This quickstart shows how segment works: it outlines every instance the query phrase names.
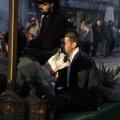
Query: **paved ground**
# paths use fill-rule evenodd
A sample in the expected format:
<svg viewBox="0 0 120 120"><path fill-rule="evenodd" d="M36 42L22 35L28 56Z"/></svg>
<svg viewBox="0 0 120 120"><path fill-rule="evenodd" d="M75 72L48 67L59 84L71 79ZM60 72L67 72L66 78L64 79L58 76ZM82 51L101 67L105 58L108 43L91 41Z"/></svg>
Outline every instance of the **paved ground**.
<svg viewBox="0 0 120 120"><path fill-rule="evenodd" d="M104 57L100 56L92 59L96 60L95 61L97 66L99 66L100 63L103 62L105 66L109 67L109 66L113 68L114 69L118 66L120 66L120 53L115 53L110 57Z"/></svg>
<svg viewBox="0 0 120 120"><path fill-rule="evenodd" d="M98 49L97 55L100 57L94 58L93 58L96 62L97 66L99 66L100 62L104 62L105 66L109 66L109 65L114 68L115 68L120 65L120 47L116 47L114 48L112 57L104 57L100 56L100 54L101 44L99 44Z"/></svg>

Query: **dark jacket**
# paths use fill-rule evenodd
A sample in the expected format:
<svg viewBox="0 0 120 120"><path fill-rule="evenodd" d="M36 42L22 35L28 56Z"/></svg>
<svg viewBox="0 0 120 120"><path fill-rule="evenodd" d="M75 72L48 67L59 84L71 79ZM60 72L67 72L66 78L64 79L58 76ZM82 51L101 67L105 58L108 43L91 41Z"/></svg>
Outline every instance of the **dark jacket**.
<svg viewBox="0 0 120 120"><path fill-rule="evenodd" d="M92 100L94 104L95 103L98 107L99 106L101 101L99 101L101 97L100 90L101 86L100 81L99 74L96 66L94 60L92 60L89 56L82 52L78 52L74 57L73 61L72 61L70 73L69 80L69 87L67 87L67 72L66 75L64 71L64 76L65 77L61 78L61 82L60 79L57 84L57 88L59 86L63 86L64 91L65 90L69 90L67 91L73 92L78 94L84 98L86 98Z"/></svg>
<svg viewBox="0 0 120 120"><path fill-rule="evenodd" d="M59 47L60 45L60 39L62 36L64 32L68 27L68 22L66 18L63 14L56 10L54 10L50 15L49 17L44 16L42 20L42 25L41 30L37 39L30 42L29 46L31 47L35 47L36 49L36 47L42 50L49 51L53 50L54 49Z"/></svg>
<svg viewBox="0 0 120 120"><path fill-rule="evenodd" d="M108 40L110 39L110 35L108 30L107 25L104 24L101 26L102 34L103 39Z"/></svg>
<svg viewBox="0 0 120 120"><path fill-rule="evenodd" d="M31 56L24 56L19 59L21 61L18 64L17 69L16 86L16 91L20 96L27 97L30 91L30 85L31 85L35 88L37 96L40 97L43 95L46 95L48 99L48 102L50 106L49 111L47 113L47 118L48 116L50 117L46 119L48 120L52 120L54 117L54 103L55 95L54 90L50 83L49 82L46 78L44 73L43 72L41 65L37 62L35 58ZM1 57L0 62L0 93L4 92L6 90L7 78L7 73L8 69L7 67L8 63L8 59L6 56L5 58Z"/></svg>
<svg viewBox="0 0 120 120"><path fill-rule="evenodd" d="M108 24L108 28L107 26L110 36L110 39L115 40L116 38L116 33L114 29L113 30L113 26L109 25Z"/></svg>
<svg viewBox="0 0 120 120"><path fill-rule="evenodd" d="M37 48L30 48L26 50L26 54L29 55L35 56L34 57L41 65L43 65L47 62L50 57L54 55L52 52L48 51L44 51ZM42 58L42 59L41 60L41 58Z"/></svg>
<svg viewBox="0 0 120 120"><path fill-rule="evenodd" d="M36 91L38 94L39 95L47 95L50 101L53 101L54 95L54 90L46 78L41 66L36 60L36 59L31 56L24 56L19 59L21 61L18 63L17 70L17 81L16 79L17 87L17 91L20 95L25 96L27 96L29 93L29 89L30 89L29 85L32 84L34 88L35 86Z"/></svg>
<svg viewBox="0 0 120 120"><path fill-rule="evenodd" d="M102 34L101 26L98 26L97 24L93 26L93 32L94 40L92 41L100 43L103 37Z"/></svg>
<svg viewBox="0 0 120 120"><path fill-rule="evenodd" d="M29 93L30 88L30 84L34 86L38 95L39 96L43 95L47 95L50 103L53 101L54 101L55 93L54 95L54 90L53 88L48 81L45 76L45 74L44 74L40 64L36 61L36 59L31 56L25 56L20 58L20 62L18 64L17 69L16 86L16 92L20 95L24 97L26 97ZM0 59L0 74L2 79L2 75L5 78L7 78L7 74L8 70L7 66L8 64L8 58L7 57ZM4 79L4 81L0 81L0 87L2 83L2 85L5 85L2 88L5 86L6 86L7 80L8 79ZM5 87L4 89L6 89Z"/></svg>

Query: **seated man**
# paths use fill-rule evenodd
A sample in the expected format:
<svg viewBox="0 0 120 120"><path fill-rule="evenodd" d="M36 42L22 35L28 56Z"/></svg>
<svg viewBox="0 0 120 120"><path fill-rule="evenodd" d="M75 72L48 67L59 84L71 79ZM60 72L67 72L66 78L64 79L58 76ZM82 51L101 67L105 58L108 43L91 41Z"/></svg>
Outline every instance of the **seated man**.
<svg viewBox="0 0 120 120"><path fill-rule="evenodd" d="M68 69L63 69L64 71L59 80L57 81L56 86L56 112L58 113L62 112L66 109L68 108L72 110L96 110L100 108L101 106L101 95L100 93L101 85L98 71L94 61L91 57L81 51L79 47L79 36L77 32L73 30L67 30L64 35L64 36L61 40L61 47L63 51L64 52L69 56L71 63L69 67L66 68Z"/></svg>
<svg viewBox="0 0 120 120"><path fill-rule="evenodd" d="M46 77L43 71L41 66L34 57L27 55L25 55L25 51L27 43L27 40L24 33L22 31L18 31L17 53L18 57L17 58L18 65L17 66L16 86L16 92L21 96L25 97L29 94L30 86L32 85L35 89L38 96L39 97L41 98L44 95L46 95L48 99L48 103L51 107L49 114L47 114L48 120L52 120L54 117L54 111L53 113L54 107L55 95L53 87L51 85L46 78ZM1 57L0 60L0 66L3 68L0 68L0 77L2 80L2 82L0 78L0 90L1 93L5 91L6 87L7 79L6 80L7 72L7 57L5 58ZM8 33L6 33L4 38L6 45L6 49L8 53ZM2 88L3 87L5 88Z"/></svg>
<svg viewBox="0 0 120 120"><path fill-rule="evenodd" d="M34 54L34 57L32 56L30 50L29 56L26 52L26 45L27 43L25 35L22 31L18 31L18 41L17 48L18 48L17 52L18 56L17 61L18 62L17 69L16 88L16 92L21 96L26 97L29 93L30 88L32 85L35 89L37 94L40 98L45 95L48 99L49 105L49 114L47 114L47 120L52 120L54 117L54 100L55 96L53 86L52 88L52 84L54 86L56 79L58 75L57 71L63 68L68 66L70 62L66 59L66 55L60 52L61 50L57 51L59 52L57 53L51 57L52 54L48 53L45 53L49 55L46 57L42 55L38 56L45 60L42 61L42 63L46 64L43 66L42 67L36 59L37 58ZM1 65L0 72L0 93L4 92L6 88L7 80L7 64L8 58L6 57L1 57L0 60L0 67ZM8 33L6 33L4 38L5 40L6 48L7 53L8 51ZM56 75L56 78L52 76ZM43 62L48 61L45 63ZM44 57L46 58L43 58Z"/></svg>

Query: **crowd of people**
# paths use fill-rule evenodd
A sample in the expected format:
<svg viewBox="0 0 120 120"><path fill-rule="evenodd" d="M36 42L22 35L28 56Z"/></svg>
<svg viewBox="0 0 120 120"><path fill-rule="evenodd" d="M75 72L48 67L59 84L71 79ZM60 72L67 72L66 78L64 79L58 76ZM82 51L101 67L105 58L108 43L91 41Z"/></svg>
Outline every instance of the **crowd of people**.
<svg viewBox="0 0 120 120"><path fill-rule="evenodd" d="M99 19L97 19L95 23L91 20L86 21L85 18L82 18L80 22L80 28L79 26L80 32L78 33L80 37L80 46L82 51L89 55L93 57L97 57L98 45L101 44L101 48L100 55L105 57L108 56L112 56L112 53L115 46L116 34L114 23L112 20L109 20L108 23ZM36 22L37 20L36 24L32 25L34 23L30 22L33 21L31 20L36 18L34 17L32 17L30 21L26 23L25 28L26 33L30 33L31 35L31 36L27 38L31 38L27 41L29 41L33 39L38 37L39 36L40 38L44 37L42 31L40 32L40 28L38 21L37 19ZM75 23L71 22L70 17L69 15L66 15L67 21L68 19L67 28L68 28L76 30L76 26ZM41 46L44 46L42 43L41 44ZM55 33L51 33L50 33L51 35ZM45 49L47 48L43 48L41 49ZM44 29L42 28L41 28L42 30ZM37 45L34 46L37 47ZM56 46L57 42L55 45ZM40 47L39 45L38 48ZM44 26L43 24L42 26ZM39 31L40 33L39 35ZM48 39L47 37L46 39ZM55 37L54 39L56 39Z"/></svg>
<svg viewBox="0 0 120 120"><path fill-rule="evenodd" d="M101 44L101 50L100 52L101 56L111 56L114 48L115 46L116 34L114 23L112 20L109 20L107 24L104 20L103 23L100 19L96 20L95 24L93 24L93 21L89 20L86 22L85 23L85 19L83 19L81 20L80 33L81 49L83 51L87 54L93 57L97 57L97 55L98 45Z"/></svg>
<svg viewBox="0 0 120 120"><path fill-rule="evenodd" d="M56 0L37 0L38 5L40 9L41 14L43 15L41 24L40 28L38 21L33 15L29 22L27 22L24 28L27 33L31 33L32 38L28 39L26 34L24 34L23 29L18 28L18 39L17 48L18 48L16 80L16 91L20 96L25 97L29 94L31 84L35 89L38 97L42 98L43 94L47 96L49 107L47 111L46 120L54 120L55 116L68 110L76 111L87 110L97 110L101 108L102 97L101 88L101 84L98 70L94 61L92 58L97 56L96 51L97 53L98 44L101 43L102 45L101 54L102 56L111 55L112 52L115 45L116 34L114 28L113 21L109 20L108 25L105 21L101 26L101 21L99 18L93 26L93 21L89 20L86 22L85 18L81 19L80 33L77 33L75 29L70 23L64 14L60 12L58 4ZM51 83L47 80L43 71L37 69L46 63L47 60L52 56L56 54L60 47L63 53L67 55L68 59L71 61L69 66L58 71L57 78L55 75L55 86L53 87ZM7 84L7 63L8 59L6 55L5 57L0 57L0 93L2 93L6 90ZM9 33L7 32L4 37L6 50L8 54L8 37ZM36 68L35 62L39 65Z"/></svg>

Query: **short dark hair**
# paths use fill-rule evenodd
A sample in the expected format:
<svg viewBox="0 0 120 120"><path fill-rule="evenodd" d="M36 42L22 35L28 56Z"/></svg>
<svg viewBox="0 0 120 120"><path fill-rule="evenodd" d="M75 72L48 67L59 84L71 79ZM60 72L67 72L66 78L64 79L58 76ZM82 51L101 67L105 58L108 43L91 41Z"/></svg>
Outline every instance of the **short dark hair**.
<svg viewBox="0 0 120 120"><path fill-rule="evenodd" d="M81 23L83 23L81 22L86 21L85 17L81 18L80 24Z"/></svg>
<svg viewBox="0 0 120 120"><path fill-rule="evenodd" d="M101 21L101 19L97 19L96 22L97 23L99 21Z"/></svg>
<svg viewBox="0 0 120 120"><path fill-rule="evenodd" d="M88 26L89 24L93 23L92 20L88 20L87 22Z"/></svg>
<svg viewBox="0 0 120 120"><path fill-rule="evenodd" d="M69 29L65 31L64 36L64 37L68 37L69 38L71 42L76 42L77 43L77 47L78 47L80 43L79 44L80 40L79 36L77 32L78 31L76 31L72 29Z"/></svg>
<svg viewBox="0 0 120 120"><path fill-rule="evenodd" d="M110 20L109 19L108 24L113 23L113 22L114 21Z"/></svg>
<svg viewBox="0 0 120 120"><path fill-rule="evenodd" d="M27 44L27 39L24 33L25 32L23 32L19 30L18 31L17 44L17 50L18 48L17 52L18 56L20 56L22 51L25 51ZM8 32L4 35L4 39L5 43L9 44L8 43L8 37L9 33Z"/></svg>

